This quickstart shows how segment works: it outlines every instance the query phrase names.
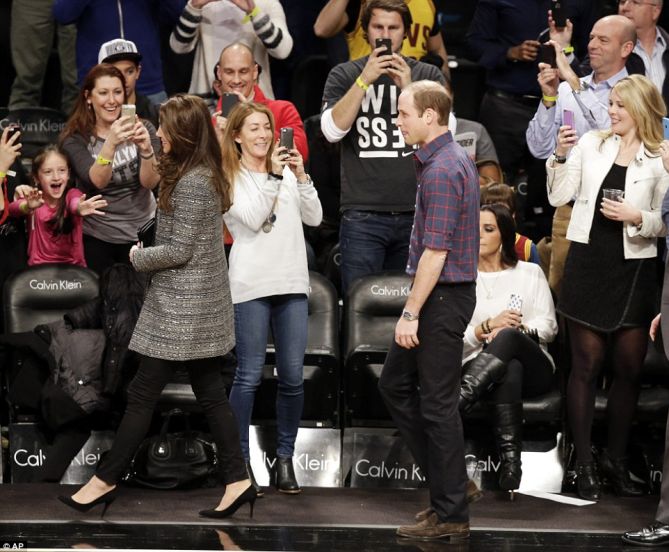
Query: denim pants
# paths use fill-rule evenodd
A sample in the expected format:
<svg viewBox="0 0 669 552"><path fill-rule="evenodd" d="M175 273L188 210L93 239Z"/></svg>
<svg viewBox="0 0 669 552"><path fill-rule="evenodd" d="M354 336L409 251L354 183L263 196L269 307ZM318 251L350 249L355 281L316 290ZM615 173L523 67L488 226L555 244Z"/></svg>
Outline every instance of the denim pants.
<svg viewBox="0 0 669 552"><path fill-rule="evenodd" d="M413 222L413 212L391 213L349 209L343 213L340 224L340 239L342 290L345 294L356 279L366 275L387 270L405 270L408 259L408 252Z"/></svg>
<svg viewBox="0 0 669 552"><path fill-rule="evenodd" d="M431 506L441 522L466 522L469 518L466 497L467 476L465 467L463 430L458 408L464 332L473 313L476 300L474 283L461 284L437 284L421 308L418 332L419 345L411 349L402 348L393 340L379 380L379 390L400 433L428 482Z"/></svg>
<svg viewBox="0 0 669 552"><path fill-rule="evenodd" d="M269 328L271 324L276 352L276 366L278 377L278 388L276 402L277 428L277 456L284 458L292 457L304 401L303 376L303 365L307 339L308 301L305 294L287 294L262 298L235 304L236 350L238 365L230 395L230 402L237 419L243 455L248 462L249 456L249 432L256 390L261 381L265 359Z"/></svg>

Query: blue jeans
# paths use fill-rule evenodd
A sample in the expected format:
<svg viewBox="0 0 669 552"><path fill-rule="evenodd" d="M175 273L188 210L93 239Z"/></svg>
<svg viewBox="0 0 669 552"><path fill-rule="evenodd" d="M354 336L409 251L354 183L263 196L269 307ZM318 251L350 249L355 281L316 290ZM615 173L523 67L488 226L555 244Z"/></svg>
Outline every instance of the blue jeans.
<svg viewBox="0 0 669 552"><path fill-rule="evenodd" d="M356 278L385 270L405 270L408 257L408 252L413 220L413 213L387 213L349 209L343 213L340 225L340 239L342 290L345 294Z"/></svg>
<svg viewBox="0 0 669 552"><path fill-rule="evenodd" d="M243 456L249 461L249 431L256 389L260 384L265 360L268 332L271 323L276 351L276 367L278 375L278 389L276 403L277 427L277 456L284 458L292 457L304 401L303 378L303 365L307 337L308 303L307 296L299 293L266 297L241 303L234 304L236 340L236 350L238 365L230 395L230 403L237 419Z"/></svg>

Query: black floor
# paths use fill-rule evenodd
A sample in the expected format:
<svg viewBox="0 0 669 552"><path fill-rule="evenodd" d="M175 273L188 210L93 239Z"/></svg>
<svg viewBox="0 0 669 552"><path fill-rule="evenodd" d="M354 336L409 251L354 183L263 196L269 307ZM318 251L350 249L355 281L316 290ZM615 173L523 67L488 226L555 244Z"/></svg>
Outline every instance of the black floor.
<svg viewBox="0 0 669 552"><path fill-rule="evenodd" d="M472 537L464 543L418 542L396 538L395 527L410 522L414 513L426 505L426 490L304 488L302 495L287 497L268 489L265 497L257 502L254 518L249 518L245 507L231 518L220 521L200 518L197 513L199 508L213 507L220 497L220 489L200 489L189 491L155 491L126 487L102 520L99 508L83 515L71 511L56 499L58 494L69 494L76 488L52 484L0 485L0 544L12 549L58 549L91 548L189 550L400 551L526 551L588 551L635 550L622 544L620 534L626 530L639 528L652 520L658 497L649 496L638 499L620 499L608 494L596 505L578 507L522 495L512 503L501 493L486 492L484 498L471 507Z"/></svg>

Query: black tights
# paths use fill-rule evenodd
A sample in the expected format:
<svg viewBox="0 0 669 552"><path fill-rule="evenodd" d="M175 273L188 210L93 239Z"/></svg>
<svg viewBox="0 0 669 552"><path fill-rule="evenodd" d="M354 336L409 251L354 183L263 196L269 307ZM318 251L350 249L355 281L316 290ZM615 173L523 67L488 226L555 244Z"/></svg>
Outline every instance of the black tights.
<svg viewBox="0 0 669 552"><path fill-rule="evenodd" d="M593 421L597 380L605 357L607 340L606 334L595 331L573 321L568 321L568 325L571 347L572 365L567 387L567 405L569 422L573 437L578 461L585 462L592 460L591 445L591 430ZM608 421L608 440L607 447L611 457L618 458L626 454L629 433L635 412L639 391L639 378L647 348L647 329L642 327L620 328L612 334L613 348L613 379L608 395L607 417Z"/></svg>

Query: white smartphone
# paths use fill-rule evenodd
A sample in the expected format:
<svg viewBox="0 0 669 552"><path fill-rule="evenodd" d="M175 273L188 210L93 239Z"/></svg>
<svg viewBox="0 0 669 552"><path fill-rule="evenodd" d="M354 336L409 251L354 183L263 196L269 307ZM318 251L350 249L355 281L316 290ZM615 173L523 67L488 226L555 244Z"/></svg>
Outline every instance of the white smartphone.
<svg viewBox="0 0 669 552"><path fill-rule="evenodd" d="M121 110L121 117L130 117L134 119L136 114L136 106L133 104L123 104Z"/></svg>

